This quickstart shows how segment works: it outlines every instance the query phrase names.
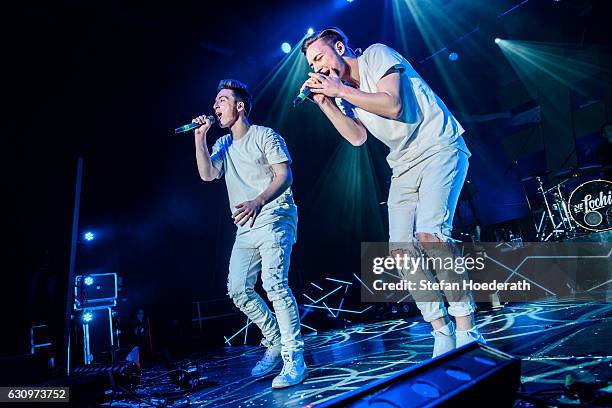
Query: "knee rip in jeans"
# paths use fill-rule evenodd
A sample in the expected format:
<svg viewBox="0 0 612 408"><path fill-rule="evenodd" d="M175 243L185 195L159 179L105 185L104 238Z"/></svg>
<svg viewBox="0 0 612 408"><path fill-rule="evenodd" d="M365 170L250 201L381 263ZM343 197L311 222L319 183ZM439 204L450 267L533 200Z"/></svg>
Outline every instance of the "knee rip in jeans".
<svg viewBox="0 0 612 408"><path fill-rule="evenodd" d="M275 290L279 290L283 288L288 288L288 284L286 279L284 279L284 271L280 269L271 271L263 280L263 287L266 292L274 291Z"/></svg>
<svg viewBox="0 0 612 408"><path fill-rule="evenodd" d="M272 302L284 301L286 307L292 304L292 293L290 289L287 284L279 283L281 284L276 284L271 286L267 291L268 299Z"/></svg>
<svg viewBox="0 0 612 408"><path fill-rule="evenodd" d="M422 246L426 254L431 257L455 257L460 256L460 248L455 244L459 241L454 240L452 237L436 233L430 233L419 232L416 235L418 241Z"/></svg>
<svg viewBox="0 0 612 408"><path fill-rule="evenodd" d="M244 290L230 291L229 296L232 300L236 306L241 307L245 305L251 297L250 294L254 292L253 289L246 289Z"/></svg>
<svg viewBox="0 0 612 408"><path fill-rule="evenodd" d="M434 243L447 242L448 240L447 238L439 234L435 234L423 232L417 232L416 235L417 240L421 243Z"/></svg>

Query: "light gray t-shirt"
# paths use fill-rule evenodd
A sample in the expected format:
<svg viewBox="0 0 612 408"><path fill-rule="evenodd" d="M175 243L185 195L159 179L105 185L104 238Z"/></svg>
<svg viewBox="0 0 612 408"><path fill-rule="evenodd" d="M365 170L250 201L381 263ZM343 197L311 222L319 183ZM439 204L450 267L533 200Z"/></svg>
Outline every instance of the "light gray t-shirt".
<svg viewBox="0 0 612 408"><path fill-rule="evenodd" d="M402 115L396 120L386 118L353 106L341 99L336 99L336 103L346 115L358 118L372 135L380 140L391 149L387 160L395 175L400 174L426 158L447 147L453 147L470 154L461 134L465 131L440 99L417 73L406 59L393 49L383 44L372 44L358 58L360 85L360 91L372 93L378 92L376 83L392 68L399 70L401 83Z"/></svg>
<svg viewBox="0 0 612 408"><path fill-rule="evenodd" d="M254 199L269 186L275 176L271 165L286 162L291 163L291 158L284 139L271 128L255 125L251 125L244 137L237 141L233 140L230 134L221 137L214 143L211 156L212 165L220 172L218 178L225 176L230 205L230 210L232 214L236 211L236 205ZM279 197L263 206L257 218L253 228L257 228L282 219L292 225L295 229L297 225L297 208L294 202L291 188L287 188ZM250 229L250 220L245 226L237 228L239 232Z"/></svg>

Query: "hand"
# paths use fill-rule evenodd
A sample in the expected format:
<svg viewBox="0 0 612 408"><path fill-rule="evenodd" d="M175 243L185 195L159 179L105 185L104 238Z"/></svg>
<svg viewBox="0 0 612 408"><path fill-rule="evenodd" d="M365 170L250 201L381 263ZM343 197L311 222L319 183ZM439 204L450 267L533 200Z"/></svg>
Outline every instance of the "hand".
<svg viewBox="0 0 612 408"><path fill-rule="evenodd" d="M310 79L306 81L306 86L310 87L311 91L315 94L322 94L331 98L341 97L345 86L339 78L335 77L330 77L323 74L317 73L308 73Z"/></svg>
<svg viewBox="0 0 612 408"><path fill-rule="evenodd" d="M197 123L203 125L195 129L195 133L196 139L200 140L200 141L204 140L207 132L211 127L212 125L211 121L204 115L202 115L192 120L192 123Z"/></svg>
<svg viewBox="0 0 612 408"><path fill-rule="evenodd" d="M234 220L234 224L238 225L243 226L251 219L250 228L254 225L256 218L263 207L263 203L256 199L254 200L246 201L237 205L236 204L237 211L231 216Z"/></svg>
<svg viewBox="0 0 612 408"><path fill-rule="evenodd" d="M310 99L311 99L320 107L326 103L332 101L328 97L322 94L318 94L313 92L309 98ZM300 89L300 92L303 92L306 87L312 88L316 82L315 83L313 79L309 78L310 79L306 80Z"/></svg>

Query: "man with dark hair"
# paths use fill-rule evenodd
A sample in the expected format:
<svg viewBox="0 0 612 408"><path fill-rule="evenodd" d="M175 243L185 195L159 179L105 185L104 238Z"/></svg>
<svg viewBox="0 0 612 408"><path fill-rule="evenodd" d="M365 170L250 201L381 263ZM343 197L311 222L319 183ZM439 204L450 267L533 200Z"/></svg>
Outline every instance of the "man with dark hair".
<svg viewBox="0 0 612 408"><path fill-rule="evenodd" d="M303 41L302 50L313 72L301 89L310 88L314 101L343 137L354 146L361 146L367 140L367 130L391 149L387 160L393 172L388 200L389 222L389 237L393 255L407 253L417 257L416 251L425 251L429 257L437 256L446 245L435 244L453 242L451 235L453 217L459 194L467 173L469 152L461 134L465 131L444 104L404 58L394 50L383 44L373 44L360 55L349 48L347 36L338 28L332 27L317 32ZM440 293L423 301L413 294L424 319L432 324L434 340L433 356L436 356L472 341L484 341L475 326L473 319L474 303L469 293L446 294L449 301L448 315ZM457 329L447 315L455 317ZM447 271L436 271L439 275Z"/></svg>
<svg viewBox="0 0 612 408"><path fill-rule="evenodd" d="M215 141L211 155L207 149L206 135L212 124L204 115L192 120L202 125L195 132L195 140L197 167L202 180L211 181L225 176L233 220L237 227L236 237L229 264L228 293L237 307L260 328L264 337L261 343L268 347L263 357L252 370L252 375L258 377L268 374L283 360L282 372L272 380L272 388L283 388L300 383L307 377L308 373L303 357L304 344L301 337L299 314L297 304L288 284L288 277L291 249L296 240L297 222L297 210L290 187L292 183L291 160L284 139L270 128L250 124L247 118L251 109L251 98L247 86L238 80L221 80L213 108L221 128L228 128L231 132ZM263 299L253 290L260 271L264 289L275 310L276 319Z"/></svg>

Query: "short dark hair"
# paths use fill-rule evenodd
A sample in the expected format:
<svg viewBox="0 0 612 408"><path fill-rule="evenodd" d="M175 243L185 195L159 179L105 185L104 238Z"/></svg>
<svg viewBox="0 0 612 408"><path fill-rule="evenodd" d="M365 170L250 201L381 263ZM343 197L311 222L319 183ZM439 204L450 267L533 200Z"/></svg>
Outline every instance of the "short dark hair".
<svg viewBox="0 0 612 408"><path fill-rule="evenodd" d="M328 27L319 31L308 37L303 41L301 49L305 56L307 50L309 46L315 42L320 39L324 39L326 43L332 46L339 41L340 41L344 44L346 48L350 50L348 46L348 38L340 28L334 27Z"/></svg>
<svg viewBox="0 0 612 408"><path fill-rule="evenodd" d="M235 98L238 102L243 102L245 107L245 116L248 116L250 114L252 106L252 98L247 85L240 81L235 79L224 79L219 82L217 93L223 89L228 89L232 91Z"/></svg>

